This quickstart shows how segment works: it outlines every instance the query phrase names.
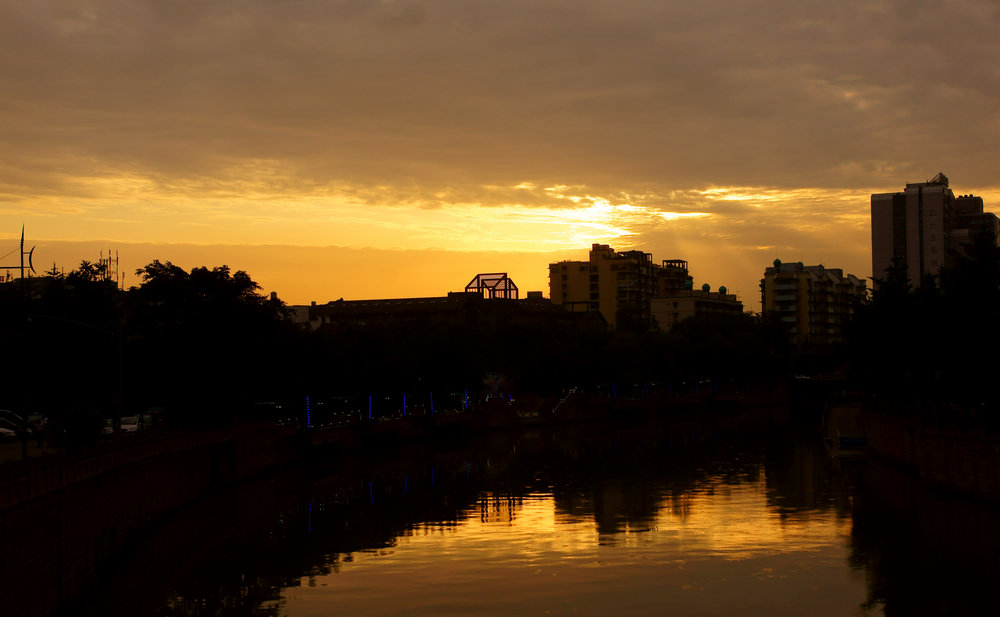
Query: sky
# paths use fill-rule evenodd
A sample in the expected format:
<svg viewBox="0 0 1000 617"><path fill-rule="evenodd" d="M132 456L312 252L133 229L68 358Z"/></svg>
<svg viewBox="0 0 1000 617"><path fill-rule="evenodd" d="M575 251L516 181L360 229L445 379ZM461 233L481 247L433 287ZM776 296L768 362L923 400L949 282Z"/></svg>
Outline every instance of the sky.
<svg viewBox="0 0 1000 617"><path fill-rule="evenodd" d="M974 0L502 0L176 0L0 0L0 256L0 266L16 264L21 225L38 270L73 267L113 251L130 285L135 270L156 258L186 267L226 265L242 270L290 304L349 299L431 296L462 289L477 272L508 272L521 289L548 292L547 263L585 257L592 243L647 251L655 260L687 259L696 285L727 286L751 310L760 310L758 280L776 257L871 276L869 194L892 191L946 172L956 194L982 194L989 209L1000 210L1000 3Z"/></svg>

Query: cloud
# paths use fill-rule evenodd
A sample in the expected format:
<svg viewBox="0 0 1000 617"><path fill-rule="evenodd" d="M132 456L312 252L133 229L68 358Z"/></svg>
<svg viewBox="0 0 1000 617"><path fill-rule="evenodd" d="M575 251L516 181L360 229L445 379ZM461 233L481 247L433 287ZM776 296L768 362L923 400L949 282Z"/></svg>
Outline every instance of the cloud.
<svg viewBox="0 0 1000 617"><path fill-rule="evenodd" d="M604 188L646 183L840 185L866 180L885 162L914 159L913 151L935 151L944 159L957 157L981 175L987 167L963 152L962 141L993 150L998 74L985 59L997 56L997 11L977 2L930 3L916 11L910 2L709 1L692 5L635 1L626 9L610 2L247 2L169 3L135 1L4 3L0 68L3 74L4 142L70 173L98 165L153 176L221 176L244 160L278 160L306 185L357 180L374 186L411 179L429 185L520 181L586 183ZM939 15L946 10L957 34L941 32ZM845 161L872 161L870 165L847 169Z"/></svg>
<svg viewBox="0 0 1000 617"><path fill-rule="evenodd" d="M1000 6L975 0L704 0L700 2L517 0L498 2L461 0L217 1L91 0L80 2L0 0L0 215L5 229L37 222L53 240L101 237L198 242L329 244L420 248L513 242L545 248L611 242L677 255L685 250L707 256L764 246L809 256L815 248L852 263L864 263L868 192L895 190L945 170L962 192L997 186L994 161L1000 157L1000 71L992 60L1000 55Z"/></svg>

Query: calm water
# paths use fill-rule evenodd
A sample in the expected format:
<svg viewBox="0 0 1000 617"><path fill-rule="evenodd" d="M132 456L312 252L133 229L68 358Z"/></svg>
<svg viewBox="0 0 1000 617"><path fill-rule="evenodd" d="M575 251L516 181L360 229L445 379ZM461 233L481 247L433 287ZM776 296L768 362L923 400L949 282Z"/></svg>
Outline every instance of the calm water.
<svg viewBox="0 0 1000 617"><path fill-rule="evenodd" d="M577 614L586 615L731 614L739 606L741 614L850 615L865 599L864 575L847 566L850 524L829 513L783 520L767 508L765 479L738 484L711 477L677 503L667 494L650 495L655 513L647 519L623 522L619 529L601 534L592 518L562 511L551 491L530 493L512 501L508 496L482 493L478 505L463 512L456 526L417 525L400 536L390 548L337 556L337 571L302 577L275 601L284 615L327 615L333 607L351 614L388 615L403 614ZM604 502L620 502L621 495L612 487Z"/></svg>
<svg viewBox="0 0 1000 617"><path fill-rule="evenodd" d="M495 436L470 443L438 443L396 453L357 457L268 480L194 506L160 528L116 574L108 576L89 603L92 614L110 614L111 605L127 615L267 615L297 617L336 615L836 615L961 614L991 599L988 590L998 573L995 510L926 496L905 475L867 465L834 465L813 439L786 435L735 436L695 427L668 431L588 429Z"/></svg>

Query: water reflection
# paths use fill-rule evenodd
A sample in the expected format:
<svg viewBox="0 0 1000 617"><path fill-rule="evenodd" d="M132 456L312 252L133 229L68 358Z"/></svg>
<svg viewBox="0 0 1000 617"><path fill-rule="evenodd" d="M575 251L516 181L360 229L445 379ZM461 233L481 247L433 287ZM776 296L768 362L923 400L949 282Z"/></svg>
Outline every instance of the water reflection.
<svg viewBox="0 0 1000 617"><path fill-rule="evenodd" d="M867 573L869 604L886 606L886 615L954 615L991 614L996 612L995 582L1000 574L1000 511L996 505L988 505L957 498L946 494L922 489L911 475L887 466L874 466L865 473L866 490L859 494L853 519L851 563Z"/></svg>
<svg viewBox="0 0 1000 617"><path fill-rule="evenodd" d="M953 506L953 500L927 500L919 489L875 465L837 471L810 435L725 436L702 428L629 431L592 428L498 435L468 443L435 443L390 455L352 456L334 464L272 478L205 501L179 514L146 540L125 566L106 578L88 603L90 614L120 615L286 615L292 617L333 614L623 614L776 615L958 614L986 598L983 585L999 573L996 511L980 506ZM939 524L961 526L957 536ZM976 572L965 566L971 554Z"/></svg>

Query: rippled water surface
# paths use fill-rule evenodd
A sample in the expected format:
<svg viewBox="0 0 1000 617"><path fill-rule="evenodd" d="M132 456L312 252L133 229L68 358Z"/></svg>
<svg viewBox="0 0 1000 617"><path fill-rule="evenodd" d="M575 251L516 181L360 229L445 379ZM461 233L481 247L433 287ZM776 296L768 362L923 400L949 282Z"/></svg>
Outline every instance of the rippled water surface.
<svg viewBox="0 0 1000 617"><path fill-rule="evenodd" d="M713 477L679 501L659 494L648 520L625 524L613 532L601 533L593 518L562 512L552 492L534 492L516 499L484 492L454 526L418 525L404 533L392 547L339 557L338 569L325 575L301 577L300 586L287 589L280 603L282 612L292 616L325 615L334 609L351 614L383 615L406 614L577 614L586 615L726 614L853 615L866 598L863 574L847 566L850 523L829 512L785 518L767 505L765 478L737 484ZM603 497L615 501L615 488Z"/></svg>
<svg viewBox="0 0 1000 617"><path fill-rule="evenodd" d="M926 494L906 475L865 462L833 462L812 435L723 433L698 427L665 429L590 427L445 440L403 448L362 449L268 478L195 504L159 526L115 573L102 580L78 615L304 617L338 615L965 615L992 601L990 590L1000 571L997 510Z"/></svg>

